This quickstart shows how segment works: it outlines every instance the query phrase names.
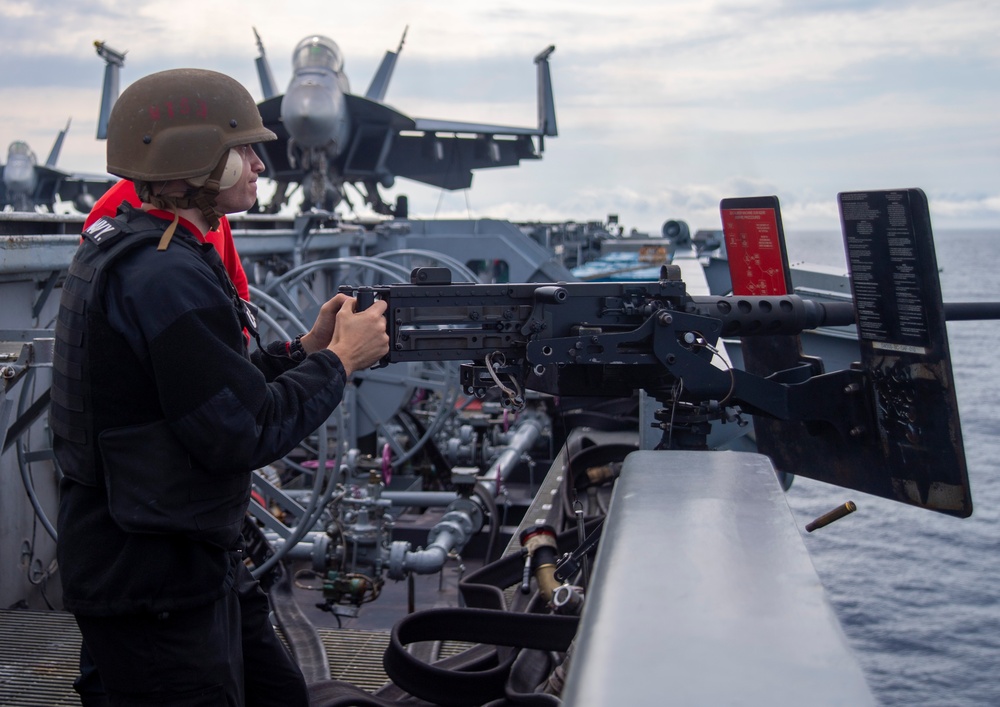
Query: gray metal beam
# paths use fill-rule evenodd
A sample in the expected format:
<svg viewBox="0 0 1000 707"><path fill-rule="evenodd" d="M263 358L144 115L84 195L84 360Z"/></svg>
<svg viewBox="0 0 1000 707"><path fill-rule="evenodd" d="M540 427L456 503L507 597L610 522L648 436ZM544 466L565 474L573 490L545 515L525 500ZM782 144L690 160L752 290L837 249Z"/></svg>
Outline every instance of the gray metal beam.
<svg viewBox="0 0 1000 707"><path fill-rule="evenodd" d="M570 706L643 705L867 705L876 704L821 585L768 459L762 455L736 452L640 451L628 456L613 495L590 586L563 699Z"/></svg>
<svg viewBox="0 0 1000 707"><path fill-rule="evenodd" d="M81 236L77 235L24 235L0 236L0 276L21 276L43 274L66 269L79 245Z"/></svg>

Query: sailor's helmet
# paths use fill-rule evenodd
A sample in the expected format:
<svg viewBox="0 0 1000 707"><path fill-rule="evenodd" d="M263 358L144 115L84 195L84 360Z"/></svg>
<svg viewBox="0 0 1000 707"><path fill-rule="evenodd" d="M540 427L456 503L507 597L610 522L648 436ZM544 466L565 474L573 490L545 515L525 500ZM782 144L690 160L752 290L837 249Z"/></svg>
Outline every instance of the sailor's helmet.
<svg viewBox="0 0 1000 707"><path fill-rule="evenodd" d="M233 78L214 71L187 68L158 72L139 79L124 91L114 105L109 118L107 144L107 172L136 181L153 182L184 179L203 182L233 147L277 139L276 135L264 126L256 104L247 90Z"/></svg>

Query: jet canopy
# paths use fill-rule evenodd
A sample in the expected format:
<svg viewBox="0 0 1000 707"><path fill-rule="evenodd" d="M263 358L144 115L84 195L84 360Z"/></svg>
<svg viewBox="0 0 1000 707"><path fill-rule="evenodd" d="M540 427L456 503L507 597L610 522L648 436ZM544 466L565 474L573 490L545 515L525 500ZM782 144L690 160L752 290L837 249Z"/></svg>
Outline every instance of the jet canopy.
<svg viewBox="0 0 1000 707"><path fill-rule="evenodd" d="M19 156L27 157L33 164L36 162L36 158L33 152L28 145L28 144L22 141L16 141L9 144L8 155L8 159Z"/></svg>
<svg viewBox="0 0 1000 707"><path fill-rule="evenodd" d="M311 69L328 69L338 73L343 70L343 56L337 44L332 40L326 37L318 35L312 35L301 41L296 47L293 53L293 72Z"/></svg>

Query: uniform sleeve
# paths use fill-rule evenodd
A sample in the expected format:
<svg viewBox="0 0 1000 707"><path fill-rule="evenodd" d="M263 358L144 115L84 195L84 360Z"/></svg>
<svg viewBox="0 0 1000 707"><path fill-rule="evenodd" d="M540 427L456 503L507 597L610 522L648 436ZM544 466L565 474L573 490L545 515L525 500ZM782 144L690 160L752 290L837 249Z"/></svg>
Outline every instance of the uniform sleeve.
<svg viewBox="0 0 1000 707"><path fill-rule="evenodd" d="M296 367L301 362L292 358L288 354L288 341L276 341L265 345L264 350L256 349L251 353L251 359L256 367L262 372L268 381L272 381L279 375Z"/></svg>
<svg viewBox="0 0 1000 707"><path fill-rule="evenodd" d="M127 336L141 358L145 356L167 421L191 454L208 468L237 471L257 468L286 455L329 417L342 398L346 379L343 367L336 355L324 349L270 380L245 354L242 330L231 302L209 266L193 250L173 245L163 252L145 248L121 268L106 294L110 322Z"/></svg>

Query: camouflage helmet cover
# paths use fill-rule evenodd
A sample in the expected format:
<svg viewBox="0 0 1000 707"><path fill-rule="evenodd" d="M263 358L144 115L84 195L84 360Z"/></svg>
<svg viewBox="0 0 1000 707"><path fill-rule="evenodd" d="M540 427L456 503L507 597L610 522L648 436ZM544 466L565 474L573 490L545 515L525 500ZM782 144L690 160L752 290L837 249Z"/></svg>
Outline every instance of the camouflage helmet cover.
<svg viewBox="0 0 1000 707"><path fill-rule="evenodd" d="M152 182L195 177L211 173L229 149L236 146L274 140L277 135L264 127L257 106L248 91L236 80L218 72L196 69L175 69L152 74L136 81L126 89L115 103L109 118L107 144L107 172L128 179Z"/></svg>

